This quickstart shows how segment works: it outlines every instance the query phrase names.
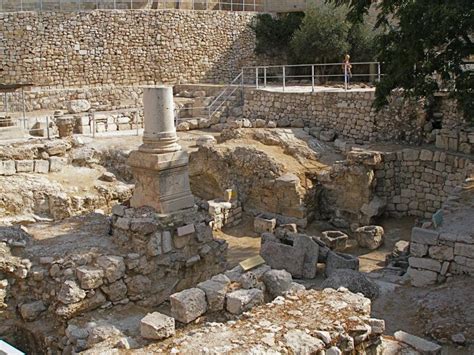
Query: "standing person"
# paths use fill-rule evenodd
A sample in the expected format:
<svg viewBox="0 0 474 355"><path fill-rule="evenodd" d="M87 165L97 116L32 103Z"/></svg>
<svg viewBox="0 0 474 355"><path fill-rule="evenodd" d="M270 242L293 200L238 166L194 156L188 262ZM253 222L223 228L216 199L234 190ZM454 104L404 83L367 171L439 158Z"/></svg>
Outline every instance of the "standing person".
<svg viewBox="0 0 474 355"><path fill-rule="evenodd" d="M352 66L350 62L350 55L346 53L342 67L344 74L344 81L346 85L347 83L347 89L349 89L350 79L352 77L352 73L351 72Z"/></svg>

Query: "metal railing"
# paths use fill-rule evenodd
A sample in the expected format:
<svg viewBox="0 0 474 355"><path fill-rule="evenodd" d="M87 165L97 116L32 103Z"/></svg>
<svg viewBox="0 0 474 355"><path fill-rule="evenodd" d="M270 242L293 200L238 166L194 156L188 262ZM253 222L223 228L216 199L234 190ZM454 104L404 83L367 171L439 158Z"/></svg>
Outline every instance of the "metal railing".
<svg viewBox="0 0 474 355"><path fill-rule="evenodd" d="M351 81L366 82L378 82L381 78L381 62L356 62L351 64L351 69L343 63L308 64L294 65L279 65L247 67L242 68L242 81L246 84L256 87L257 89L271 87L276 88L281 87L284 92L288 86L307 87L311 87L311 92L314 92L318 85L327 86L336 86L343 83L343 89L348 90Z"/></svg>
<svg viewBox="0 0 474 355"><path fill-rule="evenodd" d="M262 0L149 0L151 1L143 0L0 0L0 12L35 11L88 11L100 9L119 10L150 9L171 9L194 10L212 10L235 11L264 12L266 7L266 1Z"/></svg>

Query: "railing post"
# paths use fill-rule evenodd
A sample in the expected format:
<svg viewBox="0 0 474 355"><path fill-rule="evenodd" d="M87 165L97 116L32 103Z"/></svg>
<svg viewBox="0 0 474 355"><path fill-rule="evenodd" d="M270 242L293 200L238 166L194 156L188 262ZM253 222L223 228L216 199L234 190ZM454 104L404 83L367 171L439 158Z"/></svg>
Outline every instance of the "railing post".
<svg viewBox="0 0 474 355"><path fill-rule="evenodd" d="M26 127L26 115L25 100L24 93L24 89L22 86L21 92L22 106L23 118L25 129Z"/></svg>
<svg viewBox="0 0 474 355"><path fill-rule="evenodd" d="M93 138L95 138L96 128L95 114L93 112L92 115L92 134Z"/></svg>
<svg viewBox="0 0 474 355"><path fill-rule="evenodd" d="M133 9L133 0L130 0L130 9Z"/></svg>
<svg viewBox="0 0 474 355"><path fill-rule="evenodd" d="M377 79L379 83L381 79L381 67L380 62L377 62Z"/></svg>
<svg viewBox="0 0 474 355"><path fill-rule="evenodd" d="M20 3L20 11L23 11L23 0L21 0Z"/></svg>
<svg viewBox="0 0 474 355"><path fill-rule="evenodd" d="M344 90L347 91L347 67L346 63L342 64L344 65Z"/></svg>
<svg viewBox="0 0 474 355"><path fill-rule="evenodd" d="M315 68L313 64L311 67L311 73L312 89L313 94L315 90Z"/></svg>
<svg viewBox="0 0 474 355"><path fill-rule="evenodd" d="M231 11L233 11L233 0L231 0Z"/></svg>
<svg viewBox="0 0 474 355"><path fill-rule="evenodd" d="M285 66L282 67L283 77L283 91L285 91L286 83L286 70Z"/></svg>
<svg viewBox="0 0 474 355"><path fill-rule="evenodd" d="M265 89L267 85L267 69L268 68L264 67L264 85Z"/></svg>
<svg viewBox="0 0 474 355"><path fill-rule="evenodd" d="M256 67L256 77L255 75L256 81L256 89L260 88L259 87L259 69L260 68Z"/></svg>

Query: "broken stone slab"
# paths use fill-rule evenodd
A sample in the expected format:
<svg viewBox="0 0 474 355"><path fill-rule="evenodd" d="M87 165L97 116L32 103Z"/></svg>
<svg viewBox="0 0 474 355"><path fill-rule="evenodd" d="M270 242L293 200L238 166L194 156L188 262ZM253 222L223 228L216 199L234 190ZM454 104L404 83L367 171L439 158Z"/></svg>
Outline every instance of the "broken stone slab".
<svg viewBox="0 0 474 355"><path fill-rule="evenodd" d="M407 271L407 275L409 276L411 283L412 286L417 287L422 287L435 284L437 282L438 274L438 273L433 271L427 270L420 270L415 268L409 267Z"/></svg>
<svg viewBox="0 0 474 355"><path fill-rule="evenodd" d="M341 269L349 269L357 271L359 270L359 261L358 257L348 254L337 252L329 251L326 263L325 273L328 278L334 270Z"/></svg>
<svg viewBox="0 0 474 355"><path fill-rule="evenodd" d="M207 308L206 295L204 291L198 288L191 288L174 294L170 296L171 307L171 311L174 318L180 322L187 324L193 321L206 312Z"/></svg>
<svg viewBox="0 0 474 355"><path fill-rule="evenodd" d="M41 313L47 309L43 301L36 301L34 302L26 303L20 306L20 313L22 317L25 321L29 322L33 321L37 319Z"/></svg>
<svg viewBox="0 0 474 355"><path fill-rule="evenodd" d="M394 333L395 339L406 344L407 344L422 354L431 355L436 355L441 353L441 346L435 343L413 335L400 330Z"/></svg>
<svg viewBox="0 0 474 355"><path fill-rule="evenodd" d="M261 216L257 216L254 220L254 231L259 234L261 234L266 232L273 233L276 227L277 222L275 218L269 219L265 218Z"/></svg>
<svg viewBox="0 0 474 355"><path fill-rule="evenodd" d="M337 290L340 286L346 288L352 292L357 293L361 293L365 296L373 300L378 297L380 293L379 286L374 282L365 276L364 274L354 270L346 269L338 269L333 271L329 277L322 283L321 288L332 288Z"/></svg>
<svg viewBox="0 0 474 355"><path fill-rule="evenodd" d="M264 303L264 295L262 290L256 289L250 289L248 290L242 289L227 294L226 299L226 307L227 311L233 314L240 314L251 309L256 306Z"/></svg>
<svg viewBox="0 0 474 355"><path fill-rule="evenodd" d="M369 226L364 226L356 229L355 234L356 239L360 247L371 249L369 250L374 250L378 248L383 244L384 238L384 229L380 226L371 225Z"/></svg>
<svg viewBox="0 0 474 355"><path fill-rule="evenodd" d="M302 274L303 278L310 279L316 277L317 270L317 266L319 255L319 245L310 237L306 235L302 234L296 234L294 241L294 248L304 251L304 256L303 269Z"/></svg>
<svg viewBox="0 0 474 355"><path fill-rule="evenodd" d="M67 103L67 109L69 113L74 114L79 113L86 112L91 109L91 105L89 101L84 99L80 99L76 100L72 100Z"/></svg>
<svg viewBox="0 0 474 355"><path fill-rule="evenodd" d="M148 339L161 340L173 336L175 333L175 319L171 317L165 315L158 312L154 312L146 315L140 322L140 333L143 338Z"/></svg>
<svg viewBox="0 0 474 355"><path fill-rule="evenodd" d="M348 238L348 235L340 231L325 231L323 232L322 233L321 240L331 249L340 251L345 249Z"/></svg>
<svg viewBox="0 0 474 355"><path fill-rule="evenodd" d="M266 287L266 291L273 297L281 296L283 295L292 288L292 284L293 280L291 274L284 270L271 270L266 272L263 276L263 281Z"/></svg>
<svg viewBox="0 0 474 355"><path fill-rule="evenodd" d="M375 197L368 203L366 203L361 207L360 211L364 216L364 222L367 223L371 223L371 220L375 217L382 215L385 210L386 206L386 201L377 196L373 196Z"/></svg>
<svg viewBox="0 0 474 355"><path fill-rule="evenodd" d="M219 311L224 309L225 299L228 287L228 283L224 282L219 282L219 279L210 279L212 280L207 280L198 284L197 287L198 288L205 292L207 303L207 307L209 311ZM225 275L221 275L224 277L228 279Z"/></svg>

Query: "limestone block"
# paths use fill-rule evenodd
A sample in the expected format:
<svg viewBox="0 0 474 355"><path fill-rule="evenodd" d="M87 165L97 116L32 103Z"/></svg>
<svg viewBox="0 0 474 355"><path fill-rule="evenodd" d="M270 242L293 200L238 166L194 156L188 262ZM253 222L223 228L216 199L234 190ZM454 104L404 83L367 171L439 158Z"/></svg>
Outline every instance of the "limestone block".
<svg viewBox="0 0 474 355"><path fill-rule="evenodd" d="M454 258L454 251L453 247L447 246L430 246L429 249L429 256L434 259L442 261L449 260L453 260Z"/></svg>
<svg viewBox="0 0 474 355"><path fill-rule="evenodd" d="M163 231L162 234L162 251L164 254L169 252L173 250L171 232L169 231Z"/></svg>
<svg viewBox="0 0 474 355"><path fill-rule="evenodd" d="M97 259L97 263L99 267L101 267L104 271L105 276L108 282L112 283L121 278L125 275L125 267L124 258L120 256L102 256Z"/></svg>
<svg viewBox="0 0 474 355"><path fill-rule="evenodd" d="M202 135L204 136L200 136L196 141L196 146L200 147L201 146L207 145L211 145L216 143L216 139L211 135Z"/></svg>
<svg viewBox="0 0 474 355"><path fill-rule="evenodd" d="M140 333L143 338L148 339L161 340L173 336L175 333L175 319L171 317L165 315L158 312L154 312L146 315L140 322Z"/></svg>
<svg viewBox="0 0 474 355"><path fill-rule="evenodd" d="M267 232L272 233L274 232L277 223L275 218L271 219L268 219L260 216L256 216L254 220L254 231L259 234Z"/></svg>
<svg viewBox="0 0 474 355"><path fill-rule="evenodd" d="M319 257L319 245L310 237L306 235L302 234L296 234L294 241L294 248L300 250L304 251L303 274L303 278L311 279L315 277L317 272L317 265Z"/></svg>
<svg viewBox="0 0 474 355"><path fill-rule="evenodd" d="M20 308L20 313L22 317L25 321L29 322L33 321L37 319L41 313L47 309L43 302L44 301L37 301L33 302L27 303L21 305Z"/></svg>
<svg viewBox="0 0 474 355"><path fill-rule="evenodd" d="M394 333L395 339L408 345L412 347L417 351L422 354L431 355L436 355L441 354L441 346L435 343L428 341L424 339L410 334L400 330Z"/></svg>
<svg viewBox="0 0 474 355"><path fill-rule="evenodd" d="M433 271L427 270L421 270L410 267L409 266L407 273L409 275L411 282L412 285L416 287L422 287L434 284L436 283L438 275L438 273Z"/></svg>
<svg viewBox="0 0 474 355"><path fill-rule="evenodd" d="M428 258L409 257L409 263L410 267L429 270L437 272L440 272L441 268L441 264L439 261Z"/></svg>
<svg viewBox="0 0 474 355"><path fill-rule="evenodd" d="M362 293L366 297L373 299L377 298L380 293L379 286L374 282L362 273L354 270L346 269L337 269L332 271L329 277L322 283L321 288L332 288L337 290L338 288L342 287L346 288L350 291L356 293Z"/></svg>
<svg viewBox="0 0 474 355"><path fill-rule="evenodd" d="M198 288L191 288L174 294L170 296L171 307L171 311L174 318L182 323L186 324L191 322L206 312L207 308L206 297L204 291Z"/></svg>
<svg viewBox="0 0 474 355"><path fill-rule="evenodd" d="M67 103L67 108L68 112L72 114L84 112L88 111L91 107L91 105L89 101L82 99L78 100L72 100Z"/></svg>
<svg viewBox="0 0 474 355"><path fill-rule="evenodd" d="M108 285L102 285L101 289L107 296L110 301L115 302L119 301L125 298L127 294L127 287L123 281L122 280L118 280L118 281L112 283Z"/></svg>
<svg viewBox="0 0 474 355"><path fill-rule="evenodd" d="M460 243L455 243L454 252L455 255L464 256L472 258L474 258L474 245L470 244Z"/></svg>
<svg viewBox="0 0 474 355"><path fill-rule="evenodd" d="M410 254L413 256L418 257L422 257L426 255L427 255L428 249L428 245L417 243L412 243L414 242L410 243Z"/></svg>
<svg viewBox="0 0 474 355"><path fill-rule="evenodd" d="M411 241L415 243L417 243L429 245L437 245L438 240L439 236L439 232L422 228L414 227L412 230L411 237Z"/></svg>
<svg viewBox="0 0 474 355"><path fill-rule="evenodd" d="M329 251L327 256L325 273L328 278L335 270L340 269L350 269L358 271L359 269L359 261L358 257L348 254L330 251Z"/></svg>
<svg viewBox="0 0 474 355"><path fill-rule="evenodd" d="M369 250L375 250L383 244L384 238L384 229L380 226L370 225L372 226L364 226L356 229L355 234L356 239L360 247L371 249Z"/></svg>
<svg viewBox="0 0 474 355"><path fill-rule="evenodd" d="M251 309L256 306L264 303L264 296L263 291L253 288L255 289L243 290L238 290L227 294L226 299L226 307L227 311L233 314L240 314Z"/></svg>
<svg viewBox="0 0 474 355"><path fill-rule="evenodd" d="M301 249L297 249L292 246L272 241L269 241L262 244L260 254L268 265L274 269L283 269L289 272L293 277L302 278L303 274L305 251Z"/></svg>
<svg viewBox="0 0 474 355"><path fill-rule="evenodd" d="M324 231L326 232L322 232L321 241L325 243L330 249L341 251L345 249L346 247L347 242L348 238L347 234L344 233L340 231Z"/></svg>
<svg viewBox="0 0 474 355"><path fill-rule="evenodd" d="M208 310L212 312L217 311L224 309L224 304L228 286L228 282L220 282L219 279L211 279L198 284L197 287L205 292L207 303ZM230 282L225 275L221 275L224 277Z"/></svg>
<svg viewBox="0 0 474 355"><path fill-rule="evenodd" d="M86 289L93 289L98 287L103 284L103 280L104 272L102 269L90 266L81 266L76 269L76 275L79 280L81 288Z"/></svg>
<svg viewBox="0 0 474 355"><path fill-rule="evenodd" d="M263 281L266 287L266 291L273 297L282 296L292 288L292 284L293 280L291 274L284 270L271 270L266 272L263 276Z"/></svg>
<svg viewBox="0 0 474 355"><path fill-rule="evenodd" d="M63 283L61 287L57 298L61 302L65 304L70 304L75 303L80 301L86 297L85 291L80 288L75 281L68 280Z"/></svg>
<svg viewBox="0 0 474 355"><path fill-rule="evenodd" d="M16 173L15 161L13 160L3 160L5 161L0 161L0 175L6 176L13 175Z"/></svg>
<svg viewBox="0 0 474 355"><path fill-rule="evenodd" d="M162 245L161 231L160 233L159 231L149 237L149 240L147 244L147 255L153 257L153 256L157 256L162 254Z"/></svg>
<svg viewBox="0 0 474 355"><path fill-rule="evenodd" d="M47 174L49 171L49 160L34 160L34 172L36 173Z"/></svg>
<svg viewBox="0 0 474 355"><path fill-rule="evenodd" d="M17 160L15 161L16 171L17 173L26 172L33 172L34 168L34 161L32 160Z"/></svg>
<svg viewBox="0 0 474 355"><path fill-rule="evenodd" d="M49 171L52 172L58 172L62 171L62 170L67 163L67 158L57 157L54 156L49 158Z"/></svg>

